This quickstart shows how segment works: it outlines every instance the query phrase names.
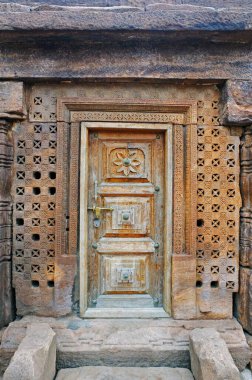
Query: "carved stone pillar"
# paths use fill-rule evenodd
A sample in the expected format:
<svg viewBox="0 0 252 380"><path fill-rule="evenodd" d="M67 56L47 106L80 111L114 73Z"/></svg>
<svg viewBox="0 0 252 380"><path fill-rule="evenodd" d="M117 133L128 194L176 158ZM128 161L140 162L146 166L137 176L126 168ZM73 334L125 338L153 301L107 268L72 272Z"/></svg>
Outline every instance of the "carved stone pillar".
<svg viewBox="0 0 252 380"><path fill-rule="evenodd" d="M23 103L23 83L3 82L0 85L0 328L8 324L13 319L14 313L14 300L12 290L11 260L12 252L12 201L11 196L12 174L13 152L12 130L12 125L15 120L24 119Z"/></svg>
<svg viewBox="0 0 252 380"><path fill-rule="evenodd" d="M244 328L251 333L252 331L252 126L250 126L245 128L242 138L241 149L241 180L240 182L242 198L242 206L240 216L241 216L240 223L240 291L238 297L238 316Z"/></svg>
<svg viewBox="0 0 252 380"><path fill-rule="evenodd" d="M239 292L236 299L237 303L237 315L245 330L252 333L252 81L243 81L238 80L234 81L227 81L224 87L222 95L222 120L225 125L245 127L242 134L241 141L241 146L240 163L241 167L240 178L240 184L242 200L242 207L240 213L240 285Z"/></svg>
<svg viewBox="0 0 252 380"><path fill-rule="evenodd" d="M12 320L13 312L13 304L11 282L11 244L12 204L10 195L12 174L13 150L12 140L10 130L10 124L6 121L0 119L0 198L0 327L4 326Z"/></svg>

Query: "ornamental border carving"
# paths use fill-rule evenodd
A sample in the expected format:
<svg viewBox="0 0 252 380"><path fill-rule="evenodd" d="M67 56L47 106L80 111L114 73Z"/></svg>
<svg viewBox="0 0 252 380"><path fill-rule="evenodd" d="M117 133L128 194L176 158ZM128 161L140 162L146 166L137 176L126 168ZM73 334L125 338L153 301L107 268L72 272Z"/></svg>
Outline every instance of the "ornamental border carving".
<svg viewBox="0 0 252 380"><path fill-rule="evenodd" d="M73 122L90 121L94 120L99 121L152 122L160 123L187 124L197 124L197 102L195 101L190 102L162 101L155 99L146 99L141 102L135 99L117 99L103 100L95 98L89 98L85 99L79 98L59 98L57 101L57 121Z"/></svg>

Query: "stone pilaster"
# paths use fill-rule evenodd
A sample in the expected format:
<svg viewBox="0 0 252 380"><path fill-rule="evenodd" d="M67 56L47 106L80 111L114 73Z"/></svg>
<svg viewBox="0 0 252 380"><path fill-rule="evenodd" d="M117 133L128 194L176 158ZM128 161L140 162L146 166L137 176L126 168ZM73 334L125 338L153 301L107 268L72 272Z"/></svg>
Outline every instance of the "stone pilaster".
<svg viewBox="0 0 252 380"><path fill-rule="evenodd" d="M24 118L23 103L23 87L22 83L8 82L2 82L0 85L0 167L0 328L8 324L13 319L14 313L14 302L12 288L12 267L12 204L11 193L12 177L13 150L12 131L12 125L15 120Z"/></svg>
<svg viewBox="0 0 252 380"><path fill-rule="evenodd" d="M4 120L0 120L0 196L0 328L12 320L13 310L11 279L11 244L12 204L10 195L12 174L13 148L10 130L10 124Z"/></svg>
<svg viewBox="0 0 252 380"><path fill-rule="evenodd" d="M240 178L240 185L242 200L242 207L240 213L240 285L239 292L236 299L237 303L237 315L245 330L252 333L252 81L244 81L237 80L233 81L227 81L223 89L222 95L221 114L222 122L228 126L239 126L244 128L241 140L240 163L241 167Z"/></svg>
<svg viewBox="0 0 252 380"><path fill-rule="evenodd" d="M244 328L252 334L252 126L250 126L245 128L242 138L241 147L241 175L240 182L242 198L242 206L240 214L240 290L237 299L238 317Z"/></svg>

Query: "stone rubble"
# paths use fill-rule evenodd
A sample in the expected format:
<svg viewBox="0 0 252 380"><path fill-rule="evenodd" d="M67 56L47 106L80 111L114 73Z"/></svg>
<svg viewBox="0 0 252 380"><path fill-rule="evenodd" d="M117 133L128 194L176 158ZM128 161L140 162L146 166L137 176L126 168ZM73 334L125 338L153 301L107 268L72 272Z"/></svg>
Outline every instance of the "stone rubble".
<svg viewBox="0 0 252 380"><path fill-rule="evenodd" d="M190 333L189 340L189 344L192 370L195 380L240 380L240 374L233 360L225 342L220 336L220 335L214 328L206 328L202 329L196 328Z"/></svg>

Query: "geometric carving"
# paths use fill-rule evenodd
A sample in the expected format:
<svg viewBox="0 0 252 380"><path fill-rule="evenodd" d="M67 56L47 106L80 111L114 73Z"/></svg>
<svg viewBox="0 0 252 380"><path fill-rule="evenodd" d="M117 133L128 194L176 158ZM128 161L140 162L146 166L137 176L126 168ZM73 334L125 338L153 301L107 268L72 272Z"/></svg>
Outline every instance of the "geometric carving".
<svg viewBox="0 0 252 380"><path fill-rule="evenodd" d="M14 132L14 142L16 157L14 165L14 173L15 177L12 190L14 203L13 212L13 233L15 237L13 241L13 247L15 254L13 258L13 282L16 292L18 312L22 314L30 310L28 304L35 310L49 314L52 309L53 301L53 295L51 287L54 279L55 241L55 200L56 186L55 182L56 164L55 148L49 143L56 140L55 125L42 123L22 123ZM55 189L54 193L49 189ZM48 281L51 281L49 289ZM22 299L22 304L18 301Z"/></svg>
<svg viewBox="0 0 252 380"><path fill-rule="evenodd" d="M137 255L137 252L133 257L128 256L125 258L122 256L108 256L102 255L101 259L101 271L102 275L101 282L101 290L102 294L117 293L123 292L124 293L147 293L149 286L149 255Z"/></svg>
<svg viewBox="0 0 252 380"><path fill-rule="evenodd" d="M225 292L237 292L238 288L238 267L239 245L239 210L240 204L239 183L234 179L239 178L239 138L235 136L230 136L227 128L221 127L200 126L198 129L198 161L205 163L198 168L198 203L197 207L198 211L198 227L197 252L204 252L204 256L197 253L198 270L197 268L197 281L201 281L202 285L198 292L204 291L204 299L208 298L210 305L211 314L210 315L214 317L215 310L222 305L221 313L224 315L229 315L230 305L232 301ZM199 266L204 267L204 270L199 270ZM211 296L211 292L214 292L214 297Z"/></svg>
<svg viewBox="0 0 252 380"><path fill-rule="evenodd" d="M12 201L10 195L10 190L12 178L13 148L11 125L8 121L0 120L0 329L4 326L11 322L12 318L13 304L12 295L11 272L12 230ZM5 100L6 92L2 92L0 103L2 104ZM22 258L23 252L19 250L18 254ZM23 235L19 235L16 239L23 239ZM18 192L23 193L23 189L19 188ZM20 206L23 210L24 205ZM6 104L7 108L10 104Z"/></svg>
<svg viewBox="0 0 252 380"><path fill-rule="evenodd" d="M144 197L104 197L105 207L113 207L113 212L108 214L105 221L106 225L105 226L106 236L110 235L111 236L121 235L136 234L142 236L149 236L151 227L153 224L153 220L150 220L151 215L151 208L152 202L150 198Z"/></svg>

